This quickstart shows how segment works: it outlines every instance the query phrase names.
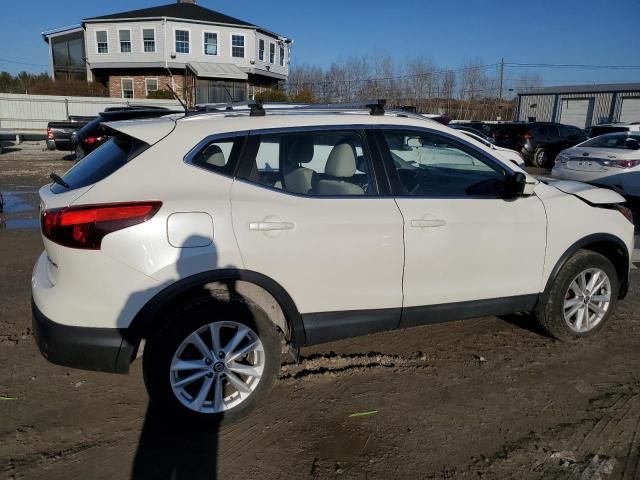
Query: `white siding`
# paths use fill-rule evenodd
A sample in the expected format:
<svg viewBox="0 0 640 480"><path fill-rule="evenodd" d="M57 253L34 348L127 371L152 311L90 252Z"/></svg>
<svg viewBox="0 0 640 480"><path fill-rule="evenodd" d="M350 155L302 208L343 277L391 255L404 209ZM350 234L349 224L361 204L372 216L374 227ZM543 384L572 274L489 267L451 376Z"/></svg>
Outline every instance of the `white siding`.
<svg viewBox="0 0 640 480"><path fill-rule="evenodd" d="M234 27L167 20L165 25L160 21L120 22L88 23L86 27L86 43L87 57L91 68L100 68L100 64L162 62L166 61L170 64L183 66L192 61L198 62L231 63L245 70L257 69L257 73L265 72L268 65L272 73L288 76L289 54L289 46L285 43L285 65L280 67L279 56L280 41L276 38L259 32L252 28ZM176 52L174 30L190 30L190 54L184 54ZM156 28L156 53L145 53L143 48L142 33L143 28ZM218 33L218 56L204 55L204 31ZM245 35L245 58L231 57L231 37L234 33ZM131 29L132 53L123 53L119 52L118 30ZM109 54L97 54L96 33L99 29L108 31ZM258 61L258 41L261 37L266 43L265 62ZM276 45L276 58L274 64L269 64L269 42ZM175 58L170 57L175 52ZM250 62L255 60L255 66Z"/></svg>

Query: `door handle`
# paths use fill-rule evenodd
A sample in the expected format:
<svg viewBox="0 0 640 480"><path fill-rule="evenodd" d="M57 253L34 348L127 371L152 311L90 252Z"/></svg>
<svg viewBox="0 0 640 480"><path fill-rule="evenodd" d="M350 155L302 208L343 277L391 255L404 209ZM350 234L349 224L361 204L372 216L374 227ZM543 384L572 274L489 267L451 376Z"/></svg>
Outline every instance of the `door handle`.
<svg viewBox="0 0 640 480"><path fill-rule="evenodd" d="M418 228L427 228L442 227L446 225L446 221L441 219L415 219L411 221L411 226Z"/></svg>
<svg viewBox="0 0 640 480"><path fill-rule="evenodd" d="M294 228L295 224L291 222L281 221L261 221L259 222L251 222L249 225L249 229L253 231L269 231L290 230Z"/></svg>

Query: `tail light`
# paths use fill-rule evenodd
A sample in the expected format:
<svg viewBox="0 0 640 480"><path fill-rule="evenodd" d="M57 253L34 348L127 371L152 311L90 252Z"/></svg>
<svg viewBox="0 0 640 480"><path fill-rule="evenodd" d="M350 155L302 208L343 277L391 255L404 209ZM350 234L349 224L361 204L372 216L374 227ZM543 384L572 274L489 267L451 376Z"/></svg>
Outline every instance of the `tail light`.
<svg viewBox="0 0 640 480"><path fill-rule="evenodd" d="M146 202L122 203L73 207L58 209L44 210L41 215L41 224L43 236L58 244L73 248L95 250L100 250L102 239L108 234L135 225L145 222L152 218L160 208L163 203L156 201Z"/></svg>
<svg viewBox="0 0 640 480"><path fill-rule="evenodd" d="M626 169L635 167L639 165L640 165L640 160L608 160L605 164L605 165L613 167Z"/></svg>
<svg viewBox="0 0 640 480"><path fill-rule="evenodd" d="M51 140L55 139L54 138L53 132L51 127L47 127L47 139Z"/></svg>
<svg viewBox="0 0 640 480"><path fill-rule="evenodd" d="M527 140L531 140L533 139L533 135L529 132L525 132L523 136L524 139Z"/></svg>
<svg viewBox="0 0 640 480"><path fill-rule="evenodd" d="M88 145L92 145L101 141L105 138L103 137L96 137L90 136L85 139L84 138L84 143Z"/></svg>

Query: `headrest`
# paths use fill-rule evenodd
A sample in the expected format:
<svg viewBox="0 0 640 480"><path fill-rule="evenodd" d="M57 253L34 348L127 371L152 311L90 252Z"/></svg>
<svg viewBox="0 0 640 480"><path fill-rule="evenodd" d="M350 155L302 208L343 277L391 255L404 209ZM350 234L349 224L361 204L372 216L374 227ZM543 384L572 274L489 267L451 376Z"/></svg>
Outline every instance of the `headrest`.
<svg viewBox="0 0 640 480"><path fill-rule="evenodd" d="M306 136L297 139L291 146L289 152L289 163L294 165L309 163L313 159L314 153L314 144L312 136Z"/></svg>
<svg viewBox="0 0 640 480"><path fill-rule="evenodd" d="M347 143L340 143L335 145L329 155L325 168L325 173L334 177L345 178L352 177L356 171L356 157L354 147Z"/></svg>
<svg viewBox="0 0 640 480"><path fill-rule="evenodd" d="M203 162L213 166L224 167L226 164L226 160L224 154L219 146L215 144L211 144L201 154Z"/></svg>

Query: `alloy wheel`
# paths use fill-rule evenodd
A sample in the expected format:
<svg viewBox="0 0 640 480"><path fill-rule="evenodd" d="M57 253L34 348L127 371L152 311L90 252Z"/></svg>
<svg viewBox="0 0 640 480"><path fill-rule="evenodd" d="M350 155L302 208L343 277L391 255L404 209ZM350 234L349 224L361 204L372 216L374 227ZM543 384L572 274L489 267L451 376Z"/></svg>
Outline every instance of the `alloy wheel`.
<svg viewBox="0 0 640 480"><path fill-rule="evenodd" d="M570 284L565 294L563 306L564 319L570 329L577 333L585 333L591 330L601 323L607 313L611 300L611 283L608 276L602 269L592 268L579 273Z"/></svg>
<svg viewBox="0 0 640 480"><path fill-rule="evenodd" d="M232 321L221 321L211 323L201 327L187 336L178 347L172 359L170 367L170 384L177 399L186 407L196 412L210 414L221 413L239 405L248 399L258 386L262 377L265 365L265 354L263 345L258 336L251 328L244 324Z"/></svg>

